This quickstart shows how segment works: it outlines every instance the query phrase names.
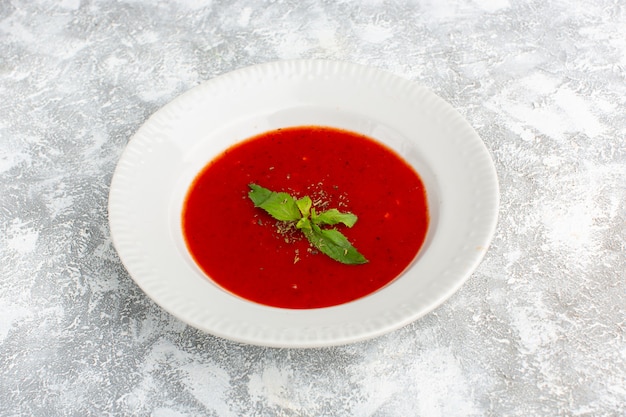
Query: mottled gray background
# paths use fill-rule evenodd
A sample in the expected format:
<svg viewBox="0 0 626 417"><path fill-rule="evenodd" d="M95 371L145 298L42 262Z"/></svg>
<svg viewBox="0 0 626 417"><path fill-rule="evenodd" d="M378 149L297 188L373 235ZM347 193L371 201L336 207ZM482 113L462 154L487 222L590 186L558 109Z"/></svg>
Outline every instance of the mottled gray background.
<svg viewBox="0 0 626 417"><path fill-rule="evenodd" d="M298 1L0 0L0 415L5 416L351 416L626 416L626 345L625 341L626 273L626 4L622 1L423 0L419 1ZM235 344L191 329L154 305L130 279L110 242L106 205L112 172L129 138L152 113L184 91L211 77L252 64L287 58L334 58L380 67L429 87L457 108L479 132L493 156L501 183L500 219L494 242L482 264L463 288L432 314L391 334L370 341L342 347L307 350L272 349Z"/></svg>

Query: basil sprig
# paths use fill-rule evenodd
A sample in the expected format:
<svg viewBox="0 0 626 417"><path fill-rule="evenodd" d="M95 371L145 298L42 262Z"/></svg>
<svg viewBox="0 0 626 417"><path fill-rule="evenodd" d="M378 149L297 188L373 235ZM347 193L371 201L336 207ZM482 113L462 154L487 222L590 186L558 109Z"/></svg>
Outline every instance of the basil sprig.
<svg viewBox="0 0 626 417"><path fill-rule="evenodd" d="M335 228L323 228L323 226L331 226L342 224L351 228L357 220L357 216L351 213L343 213L336 209L332 209L317 213L310 197L306 196L296 199L286 192L274 192L255 184L249 184L251 191L247 194L256 207L263 209L276 220L288 222L295 222L295 228L301 230L312 246L336 261L346 264L362 264L368 262L366 258L354 248L345 236Z"/></svg>

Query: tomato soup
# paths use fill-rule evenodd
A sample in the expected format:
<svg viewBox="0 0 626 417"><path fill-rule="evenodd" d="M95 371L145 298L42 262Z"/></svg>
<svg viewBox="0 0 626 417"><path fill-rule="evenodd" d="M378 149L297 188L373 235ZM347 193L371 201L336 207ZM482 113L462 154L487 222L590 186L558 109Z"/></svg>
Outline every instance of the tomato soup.
<svg viewBox="0 0 626 417"><path fill-rule="evenodd" d="M418 174L397 154L385 146L363 135L330 127L304 126L270 131L244 141L228 149L209 163L196 177L187 193L182 213L182 229L189 252L201 270L213 281L228 292L247 300L269 306L293 309L308 309L334 306L355 300L379 290L400 275L414 259L424 242L429 223L426 190ZM350 242L369 262L358 265L342 264L315 250L301 232L273 219L268 213L256 207L248 197L251 182L277 192L287 192L295 198L310 196L318 212L332 208L355 214L359 218L352 228L341 225L332 226L345 235Z"/></svg>

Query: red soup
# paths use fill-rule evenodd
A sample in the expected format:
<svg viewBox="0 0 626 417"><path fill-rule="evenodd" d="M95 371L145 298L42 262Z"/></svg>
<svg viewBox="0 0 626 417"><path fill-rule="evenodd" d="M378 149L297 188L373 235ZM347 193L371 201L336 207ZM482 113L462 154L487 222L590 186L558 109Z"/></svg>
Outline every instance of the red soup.
<svg viewBox="0 0 626 417"><path fill-rule="evenodd" d="M232 147L210 162L196 177L187 194L182 215L182 228L188 249L197 264L213 281L224 289L247 300L270 306L294 309L307 309L333 306L359 299L383 287L399 275L412 262L424 241L429 222L425 188L418 174L392 150L365 136L339 129L313 126L274 130L254 137ZM332 208L355 214L359 220L350 228L342 225L332 226L345 235L352 245L367 258L368 263L353 265L340 263L316 250L300 231L277 221L248 198L251 182L276 192L287 192L295 198L310 196L317 212Z"/></svg>

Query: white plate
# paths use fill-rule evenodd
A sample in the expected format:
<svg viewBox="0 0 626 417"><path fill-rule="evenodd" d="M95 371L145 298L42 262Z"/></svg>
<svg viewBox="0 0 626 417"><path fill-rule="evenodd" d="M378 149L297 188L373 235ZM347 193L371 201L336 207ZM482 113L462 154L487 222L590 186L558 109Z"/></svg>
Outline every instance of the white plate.
<svg viewBox="0 0 626 417"><path fill-rule="evenodd" d="M116 168L110 190L109 217L113 242L125 266L136 283L160 306L186 323L209 333L239 342L276 347L314 347L344 344L377 336L406 325L434 309L456 291L471 274L485 254L495 229L499 198L496 172L487 149L470 125L446 102L422 87L381 70L343 62L306 60L275 62L244 68L210 80L188 91L154 114L131 139ZM415 262L400 278L372 295L340 306L309 310L292 310L268 307L244 301L223 291L204 276L186 251L180 225L183 200L191 181L202 167L224 149L255 134L281 127L315 124L344 128L373 137L395 150L417 169L426 185L431 213L431 224L426 242Z"/></svg>

